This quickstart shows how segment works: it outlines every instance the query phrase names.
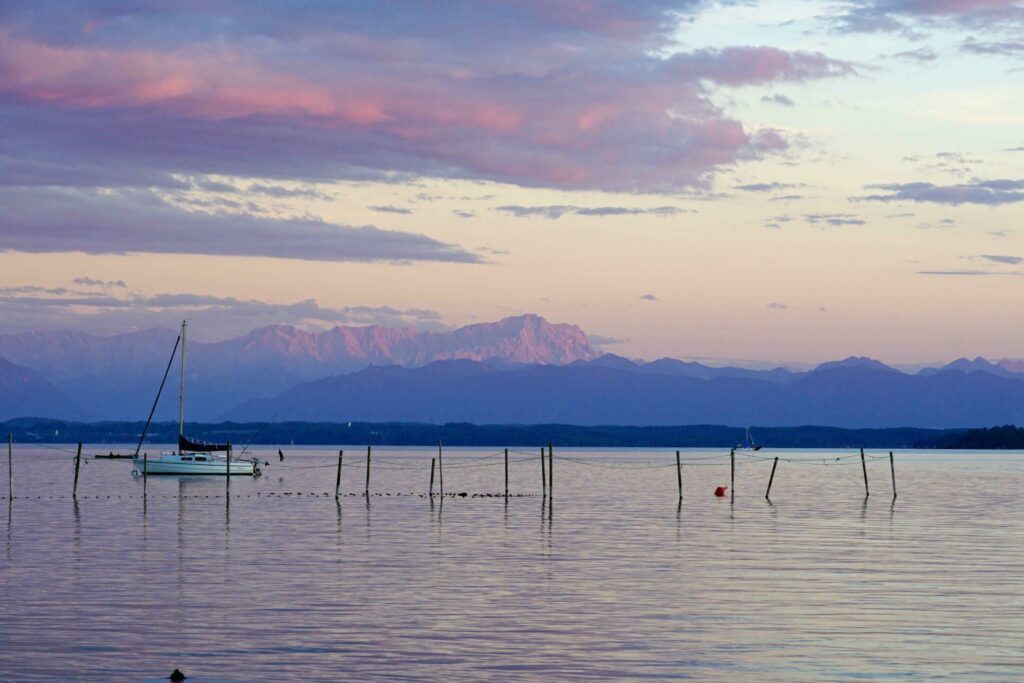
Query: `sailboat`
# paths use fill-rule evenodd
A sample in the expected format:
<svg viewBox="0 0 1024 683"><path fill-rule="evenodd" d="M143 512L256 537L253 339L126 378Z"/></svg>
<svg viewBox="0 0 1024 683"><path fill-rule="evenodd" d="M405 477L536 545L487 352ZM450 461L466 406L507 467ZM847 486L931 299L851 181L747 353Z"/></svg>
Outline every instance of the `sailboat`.
<svg viewBox="0 0 1024 683"><path fill-rule="evenodd" d="M749 426L746 426L746 433L744 443L739 444L734 448L737 450L742 450L759 451L762 446L754 442L752 438Z"/></svg>
<svg viewBox="0 0 1024 683"><path fill-rule="evenodd" d="M192 475L260 475L257 460L231 459L231 443L222 444L202 442L188 438L184 432L184 411L186 324L183 320L181 329L151 411L132 459L136 472L148 475L159 474ZM140 457L139 453L152 419L179 344L181 349L181 374L179 400L179 433L177 450L162 452L159 458Z"/></svg>

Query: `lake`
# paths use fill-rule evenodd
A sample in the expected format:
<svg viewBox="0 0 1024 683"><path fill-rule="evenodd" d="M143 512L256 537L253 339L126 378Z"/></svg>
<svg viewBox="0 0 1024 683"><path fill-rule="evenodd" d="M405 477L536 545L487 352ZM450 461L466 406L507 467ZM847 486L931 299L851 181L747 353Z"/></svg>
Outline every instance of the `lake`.
<svg viewBox="0 0 1024 683"><path fill-rule="evenodd" d="M888 453L871 452L867 464L871 496L865 497L861 461L852 451L767 451L737 457L735 497L715 498L714 487L730 484L727 450L683 450L683 499L679 503L674 451L556 449L553 497L542 499L539 450L522 448L510 454L510 498L479 496L504 493L503 454L497 449L445 449L444 492L467 495L426 498L434 449L374 448L369 497L364 499L366 447L346 447L341 497L335 501L336 449L287 447L281 464L273 447L254 450L267 465L261 478L231 478L229 499L225 478L149 477L133 477L130 462L91 459L110 446L86 447L76 503L72 498L73 454L65 450L16 444L12 501L7 498L7 452L0 452L3 547L0 554L0 679L21 681L90 680L159 681L177 667L194 681L481 680L506 681L685 679L734 681L913 680L1020 680L1024 675L1024 453L895 452L898 498L893 499ZM780 456L769 503L764 497L774 456Z"/></svg>

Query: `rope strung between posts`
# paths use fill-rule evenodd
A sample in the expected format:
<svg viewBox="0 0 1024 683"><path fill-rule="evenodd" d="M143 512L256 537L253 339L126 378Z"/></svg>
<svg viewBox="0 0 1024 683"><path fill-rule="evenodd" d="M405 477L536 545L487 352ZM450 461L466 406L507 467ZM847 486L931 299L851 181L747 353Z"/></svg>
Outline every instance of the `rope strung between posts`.
<svg viewBox="0 0 1024 683"><path fill-rule="evenodd" d="M844 456L832 458L789 458L778 456L779 461L795 464L803 464L821 466L855 466L860 464L858 453L851 456ZM764 462L772 462L776 458L773 456L763 456L744 453L737 453L740 455L749 459ZM881 455L875 456L865 454L865 461L888 460L888 455ZM857 458L857 461L846 462L853 458Z"/></svg>
<svg viewBox="0 0 1024 683"><path fill-rule="evenodd" d="M337 463L332 463L321 465L290 465L277 463L266 466L269 472L273 469L288 469L293 470L308 469L337 468ZM445 464L444 470L483 467L503 466L504 462L479 462L471 461L463 463ZM429 468L429 464L417 465L379 465L376 459L372 463L372 470L412 470L421 471ZM508 464L514 464L539 460L539 456L510 460ZM346 462L344 468L366 468L366 463L357 461L352 463Z"/></svg>

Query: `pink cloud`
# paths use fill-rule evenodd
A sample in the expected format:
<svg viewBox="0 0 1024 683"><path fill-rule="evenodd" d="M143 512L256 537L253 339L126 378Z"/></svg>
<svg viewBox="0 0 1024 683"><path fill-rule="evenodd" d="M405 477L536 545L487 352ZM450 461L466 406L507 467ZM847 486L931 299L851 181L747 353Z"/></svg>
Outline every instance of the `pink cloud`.
<svg viewBox="0 0 1024 683"><path fill-rule="evenodd" d="M240 150L246 150L245 176L266 145L273 145L272 160L287 155L294 165L309 154L311 171L299 177L343 176L348 169L486 179L531 186L659 192L699 183L719 166L786 148L779 132L751 130L725 114L710 100L712 89L843 76L853 73L853 66L818 53L785 51L774 47L741 46L680 53L666 59L653 58L643 48L664 38L661 32L670 19L662 6L643 13L628 3L592 3L585 0L566 0L556 3L529 2L515 8L508 36L494 37L492 50L483 50L464 35L435 39L428 17L409 34L384 24L383 35L303 27L302 41L259 34L258 39L220 36L173 46L148 46L145 40L101 42L102 24L80 43L51 42L0 25L0 94L23 106L38 107L75 125L77 112L102 111L107 129L158 127L162 138L184 133L207 140L209 155L225 150L211 165L205 159L189 160L190 171L228 173ZM156 164L181 163L173 148L160 150ZM126 140L140 137L113 134L103 142L114 150ZM541 26L549 38L535 46L528 31ZM143 153L138 146L124 152L137 159Z"/></svg>

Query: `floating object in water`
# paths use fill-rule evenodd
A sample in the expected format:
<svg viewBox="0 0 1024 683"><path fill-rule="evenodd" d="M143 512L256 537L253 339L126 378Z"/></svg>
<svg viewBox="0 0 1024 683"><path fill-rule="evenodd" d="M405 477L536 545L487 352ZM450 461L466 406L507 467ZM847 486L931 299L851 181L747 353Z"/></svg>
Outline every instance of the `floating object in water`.
<svg viewBox="0 0 1024 683"><path fill-rule="evenodd" d="M283 453L281 449L278 449L279 461L283 463L284 457Z"/></svg>
<svg viewBox="0 0 1024 683"><path fill-rule="evenodd" d="M179 670L176 668L168 678L172 681L178 682L186 680L187 677Z"/></svg>
<svg viewBox="0 0 1024 683"><path fill-rule="evenodd" d="M718 486L715 490L714 495L717 497L724 497L728 489L728 486Z"/></svg>

